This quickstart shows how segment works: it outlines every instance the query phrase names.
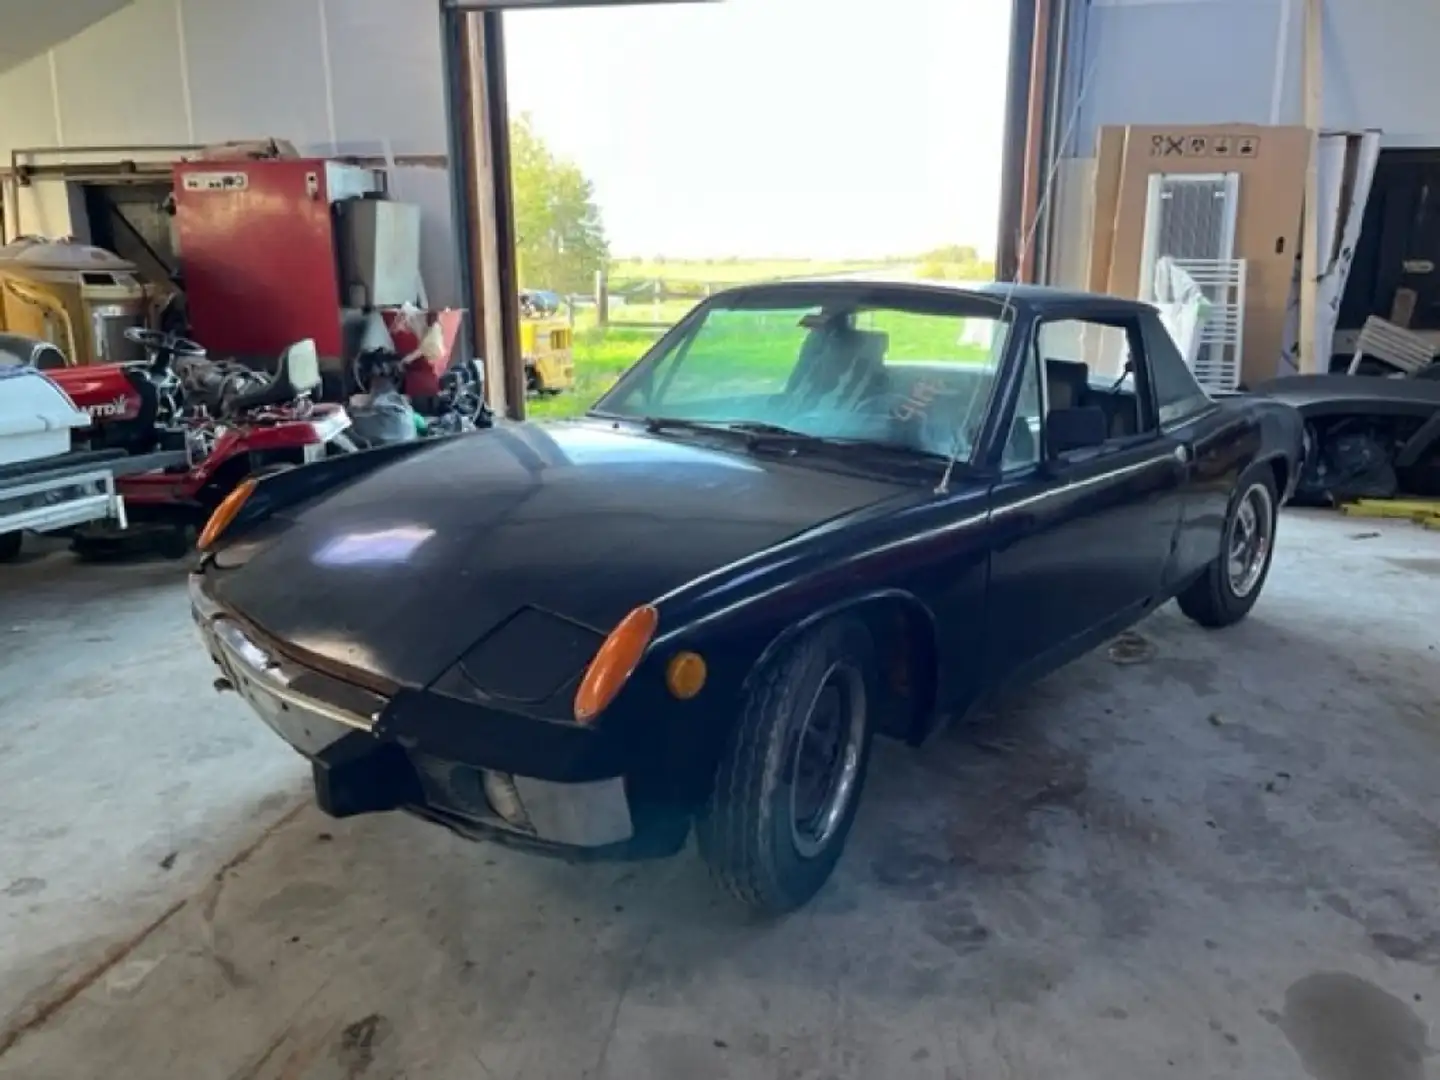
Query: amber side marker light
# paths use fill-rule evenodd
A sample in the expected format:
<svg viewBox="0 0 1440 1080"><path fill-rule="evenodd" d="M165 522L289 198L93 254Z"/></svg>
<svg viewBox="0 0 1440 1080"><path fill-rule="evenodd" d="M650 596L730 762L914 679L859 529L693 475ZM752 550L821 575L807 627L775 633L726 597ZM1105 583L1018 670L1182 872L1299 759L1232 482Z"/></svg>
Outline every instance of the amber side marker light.
<svg viewBox="0 0 1440 1080"><path fill-rule="evenodd" d="M674 655L667 664L665 680L667 688L673 697L680 700L690 700L696 697L703 688L707 675L707 666L702 656L693 652L683 651Z"/></svg>
<svg viewBox="0 0 1440 1080"><path fill-rule="evenodd" d="M209 517L200 535L197 546L203 552L210 549L234 520L254 490L257 482L254 478L247 478L237 485L219 504Z"/></svg>
<svg viewBox="0 0 1440 1080"><path fill-rule="evenodd" d="M606 639L590 664L577 691L574 701L574 717L578 723L587 724L596 718L612 701L638 666L657 629L659 612L652 606L646 605L635 609L625 616Z"/></svg>

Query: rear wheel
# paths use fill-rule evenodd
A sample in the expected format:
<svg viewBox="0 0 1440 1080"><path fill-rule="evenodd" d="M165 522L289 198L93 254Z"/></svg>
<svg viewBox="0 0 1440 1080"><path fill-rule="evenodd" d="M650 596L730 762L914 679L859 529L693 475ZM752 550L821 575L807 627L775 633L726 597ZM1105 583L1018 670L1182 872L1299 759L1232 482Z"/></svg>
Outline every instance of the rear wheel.
<svg viewBox="0 0 1440 1080"><path fill-rule="evenodd" d="M1241 478L1227 518L1220 556L1177 599L1181 610L1194 621L1207 628L1221 628L1234 624L1246 616L1257 601L1267 576L1272 559L1278 514L1278 502L1274 475L1267 464L1262 463L1251 467Z"/></svg>
<svg viewBox="0 0 1440 1080"><path fill-rule="evenodd" d="M828 879L840 857L854 819L869 759L872 736L874 669L872 641L862 622L841 618L821 625L789 646L752 675L741 716L722 754L710 800L696 828L700 850L718 883L755 911L776 916L793 910L810 900Z"/></svg>
<svg viewBox="0 0 1440 1080"><path fill-rule="evenodd" d="M23 546L23 532L17 531L0 534L0 562L8 562L13 561L19 557Z"/></svg>

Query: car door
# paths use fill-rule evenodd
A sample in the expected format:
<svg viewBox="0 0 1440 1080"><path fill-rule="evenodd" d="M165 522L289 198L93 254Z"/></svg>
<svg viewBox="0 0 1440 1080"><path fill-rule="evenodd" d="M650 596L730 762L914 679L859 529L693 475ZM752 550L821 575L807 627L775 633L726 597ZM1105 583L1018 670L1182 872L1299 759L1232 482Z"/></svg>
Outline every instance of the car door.
<svg viewBox="0 0 1440 1080"><path fill-rule="evenodd" d="M1231 497L1241 472L1259 449L1261 435L1258 425L1238 412L1223 409L1201 387L1157 315L1144 318L1146 353L1160 428L1167 438L1175 442L1187 460L1181 520L1175 551L1166 575L1167 589L1179 588L1219 555Z"/></svg>
<svg viewBox="0 0 1440 1080"><path fill-rule="evenodd" d="M1160 594L1177 536L1187 472L1187 450L1159 429L1139 318L1128 314L1101 318L1072 317L1042 320L1035 328L1012 424L1012 442L1021 438L1022 425L1031 435L1031 446L1008 449L1002 460L1002 478L992 491L988 651L990 675L995 683L1032 676L1066 661L1137 616ZM1108 409L1110 435L1101 446L1060 454L1046 446L1044 419L1052 409L1099 405Z"/></svg>

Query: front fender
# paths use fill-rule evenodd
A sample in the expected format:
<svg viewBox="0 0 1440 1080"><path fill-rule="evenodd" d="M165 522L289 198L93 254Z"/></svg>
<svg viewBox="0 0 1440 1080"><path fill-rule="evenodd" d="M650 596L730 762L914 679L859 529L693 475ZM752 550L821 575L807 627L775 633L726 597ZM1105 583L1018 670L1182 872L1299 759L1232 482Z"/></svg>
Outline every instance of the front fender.
<svg viewBox="0 0 1440 1080"><path fill-rule="evenodd" d="M647 713L658 727L647 736L665 748L663 771L669 778L671 797L696 806L707 798L719 758L740 715L757 672L822 621L849 614L859 617L871 631L887 682L881 687L880 732L917 744L929 734L937 687L937 640L933 613L911 593L897 588L878 588L845 596L794 619L774 595L759 595L726 611L723 616L675 626L657 639L622 699L626 714ZM674 702L663 693L664 670L671 657L682 651L693 651L705 658L709 674L704 692L692 702ZM899 658L905 661L903 675L892 680Z"/></svg>

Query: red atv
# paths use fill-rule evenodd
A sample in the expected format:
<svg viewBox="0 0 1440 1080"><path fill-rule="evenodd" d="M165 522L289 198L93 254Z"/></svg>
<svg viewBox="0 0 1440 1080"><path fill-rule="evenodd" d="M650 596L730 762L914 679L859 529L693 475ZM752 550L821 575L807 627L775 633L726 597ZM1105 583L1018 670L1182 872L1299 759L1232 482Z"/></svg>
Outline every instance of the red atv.
<svg viewBox="0 0 1440 1080"><path fill-rule="evenodd" d="M245 477L263 470L307 462L354 449L345 433L352 424L343 405L314 403L312 397L322 384L314 342L299 342L285 351L274 374L208 360L203 345L175 335L133 327L125 336L147 349L147 360L140 364L79 367L47 372L94 421L77 439L77 449L123 449L131 455L168 450L185 450L185 463L171 468L119 477L115 485L124 500L130 528L83 527L73 538L77 552L97 554L145 538L170 557L183 557L214 507Z"/></svg>

